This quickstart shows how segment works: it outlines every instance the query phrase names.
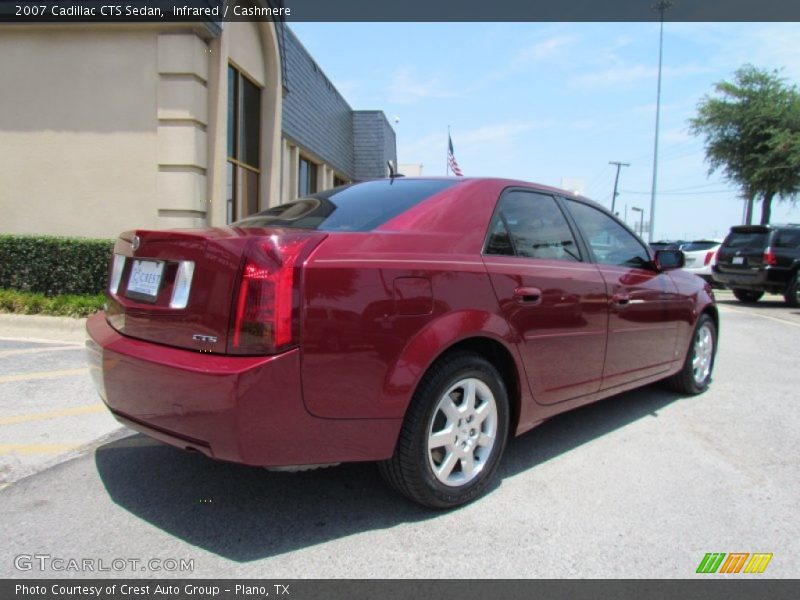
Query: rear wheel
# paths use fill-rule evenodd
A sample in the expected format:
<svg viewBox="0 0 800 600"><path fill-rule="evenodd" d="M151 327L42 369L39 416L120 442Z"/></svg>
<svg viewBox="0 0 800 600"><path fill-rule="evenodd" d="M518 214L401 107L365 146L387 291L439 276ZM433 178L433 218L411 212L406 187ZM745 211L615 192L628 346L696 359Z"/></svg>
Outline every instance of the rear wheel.
<svg viewBox="0 0 800 600"><path fill-rule="evenodd" d="M403 425L394 455L379 465L381 473L390 485L409 498L423 505L434 508L449 508L465 504L480 495L486 488L499 463L508 435L509 409L506 389L496 369L480 355L459 352L445 357L434 365L423 378L414 396Z"/></svg>
<svg viewBox="0 0 800 600"><path fill-rule="evenodd" d="M714 321L708 314L703 314L699 318L695 327L692 342L688 350L682 370L664 381L669 388L680 393L693 395L701 393L707 389L710 383L715 359L717 340L717 333Z"/></svg>
<svg viewBox="0 0 800 600"><path fill-rule="evenodd" d="M758 301L764 294L764 292L733 288L735 289L732 290L735 297L740 301L746 303L754 303Z"/></svg>
<svg viewBox="0 0 800 600"><path fill-rule="evenodd" d="M784 294L785 302L791 307L795 308L800 307L800 278L799 280L800 273L796 273L790 282Z"/></svg>

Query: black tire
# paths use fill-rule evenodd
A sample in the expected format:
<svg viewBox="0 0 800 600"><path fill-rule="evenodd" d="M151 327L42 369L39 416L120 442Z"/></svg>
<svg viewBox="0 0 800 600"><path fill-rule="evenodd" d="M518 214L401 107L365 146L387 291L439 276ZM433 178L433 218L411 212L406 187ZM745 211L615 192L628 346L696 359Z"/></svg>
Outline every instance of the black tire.
<svg viewBox="0 0 800 600"><path fill-rule="evenodd" d="M696 395L705 391L711 383L717 347L717 330L714 321L709 314L704 313L699 318L695 326L682 369L674 375L664 380L664 382L668 388L681 394ZM696 377L694 361L698 353L703 351L699 348L698 335L703 331L709 332L712 345L709 360L707 373L704 373L700 380Z"/></svg>
<svg viewBox="0 0 800 600"><path fill-rule="evenodd" d="M796 273L789 283L785 292L784 295L785 300L788 306L795 308L800 307L800 281L799 276L800 274Z"/></svg>
<svg viewBox="0 0 800 600"><path fill-rule="evenodd" d="M732 290L735 297L740 301L744 303L753 303L758 302L765 293L761 291L755 291L743 289L734 288Z"/></svg>
<svg viewBox="0 0 800 600"><path fill-rule="evenodd" d="M412 399L392 458L379 464L380 473L392 487L413 501L431 508L452 508L470 502L484 492L496 470L504 450L508 435L509 419L509 404L507 392L502 379L492 364L479 355L467 352L455 352L437 361L423 377ZM444 436L454 436L447 446L433 447L429 451L429 439L437 432ZM449 411L455 409L470 417L469 422L458 413L458 421L444 414L444 404ZM469 412L469 403L465 401L471 384L474 410ZM439 465L443 474L446 469L445 463L452 465L446 475L436 475L434 468ZM495 433L491 447L482 446L480 440L489 440L491 431ZM492 401L496 411L490 412ZM458 483L460 477L465 480L463 484ZM447 478L450 484L442 483Z"/></svg>

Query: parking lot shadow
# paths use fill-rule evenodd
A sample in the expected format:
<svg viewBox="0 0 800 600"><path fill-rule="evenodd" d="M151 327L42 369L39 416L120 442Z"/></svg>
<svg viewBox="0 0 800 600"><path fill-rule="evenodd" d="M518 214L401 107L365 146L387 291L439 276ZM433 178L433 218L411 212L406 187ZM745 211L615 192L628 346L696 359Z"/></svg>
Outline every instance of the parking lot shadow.
<svg viewBox="0 0 800 600"><path fill-rule="evenodd" d="M112 500L129 512L168 533L206 550L235 561L246 562L261 559L366 531L388 528L398 524L436 518L441 514L416 506L391 490L383 483L374 465L362 463L299 473L282 473L216 461L164 445L138 434L100 446L95 452L95 464L100 477ZM680 396L649 386L643 390L627 393L555 418L510 443L494 485L502 486L502 477L526 470L656 411Z"/></svg>
<svg viewBox="0 0 800 600"><path fill-rule="evenodd" d="M667 390L656 384L636 389L560 415L547 421L533 430L511 441L508 446L500 470L501 477L513 475L555 458L582 445L645 417L657 417L657 411L685 396Z"/></svg>

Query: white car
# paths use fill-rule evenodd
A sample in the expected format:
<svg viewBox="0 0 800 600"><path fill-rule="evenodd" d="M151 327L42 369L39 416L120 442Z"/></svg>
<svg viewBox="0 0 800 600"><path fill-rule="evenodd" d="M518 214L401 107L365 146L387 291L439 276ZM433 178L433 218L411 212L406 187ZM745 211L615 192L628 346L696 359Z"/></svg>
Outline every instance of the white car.
<svg viewBox="0 0 800 600"><path fill-rule="evenodd" d="M712 278L712 266L714 262L716 254L721 244L721 240L698 240L685 243L679 248L683 251L685 258L684 270L697 275L701 277L713 285L716 285Z"/></svg>

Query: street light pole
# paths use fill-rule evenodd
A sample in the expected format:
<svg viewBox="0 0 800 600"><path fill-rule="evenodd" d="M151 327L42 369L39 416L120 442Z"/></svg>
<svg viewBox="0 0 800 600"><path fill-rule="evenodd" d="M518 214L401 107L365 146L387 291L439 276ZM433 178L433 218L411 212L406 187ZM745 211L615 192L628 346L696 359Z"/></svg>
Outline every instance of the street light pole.
<svg viewBox="0 0 800 600"><path fill-rule="evenodd" d="M615 215L615 202L618 195L618 183L621 166L630 166L630 163L626 163L615 161L609 161L609 164L616 165L617 168L616 173L612 198L611 212Z"/></svg>
<svg viewBox="0 0 800 600"><path fill-rule="evenodd" d="M659 60L658 71L657 96L655 130L652 183L651 194L650 219L649 225L648 242L653 242L654 234L657 175L657 167L661 94L662 69L664 12L674 4L671 0L660 0L650 7L660 12Z"/></svg>

